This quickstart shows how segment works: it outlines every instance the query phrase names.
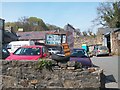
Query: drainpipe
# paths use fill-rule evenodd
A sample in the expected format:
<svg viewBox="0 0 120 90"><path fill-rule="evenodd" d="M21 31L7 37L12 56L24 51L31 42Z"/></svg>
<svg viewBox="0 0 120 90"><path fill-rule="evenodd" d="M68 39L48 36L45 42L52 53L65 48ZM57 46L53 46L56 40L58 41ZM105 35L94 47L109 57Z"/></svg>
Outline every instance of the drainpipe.
<svg viewBox="0 0 120 90"><path fill-rule="evenodd" d="M111 31L110 36L111 48L111 54L113 51L113 44L112 40L113 40L112 32Z"/></svg>
<svg viewBox="0 0 120 90"><path fill-rule="evenodd" d="M105 44L105 38L103 33L102 35L102 43L103 47Z"/></svg>

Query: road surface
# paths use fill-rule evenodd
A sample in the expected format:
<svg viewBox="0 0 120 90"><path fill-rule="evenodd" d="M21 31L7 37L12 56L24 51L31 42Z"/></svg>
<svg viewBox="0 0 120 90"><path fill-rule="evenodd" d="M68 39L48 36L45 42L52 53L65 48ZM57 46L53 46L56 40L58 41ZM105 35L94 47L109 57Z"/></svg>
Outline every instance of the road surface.
<svg viewBox="0 0 120 90"><path fill-rule="evenodd" d="M119 71L118 66L120 67L120 60L119 62L120 57L116 56L101 56L99 57L92 57L91 59L94 65L97 66L99 66L102 70L103 68L104 73L106 77L106 85L105 83L106 88L120 88L120 85L119 87L118 82L120 82L119 80L120 80L120 76L118 75L120 73L120 69ZM119 78L117 77L119 76Z"/></svg>

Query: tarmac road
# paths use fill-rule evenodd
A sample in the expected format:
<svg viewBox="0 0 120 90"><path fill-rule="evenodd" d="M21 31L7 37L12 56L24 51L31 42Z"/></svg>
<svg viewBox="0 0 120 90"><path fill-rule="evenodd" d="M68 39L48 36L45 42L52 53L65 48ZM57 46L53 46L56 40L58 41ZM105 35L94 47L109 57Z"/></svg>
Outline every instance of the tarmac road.
<svg viewBox="0 0 120 90"><path fill-rule="evenodd" d="M104 73L106 77L106 86L105 84L106 88L120 88L120 85L119 87L118 82L120 82L120 78L119 74L120 76L119 72L120 74L120 69L119 70L118 67L118 62L119 64L119 68L120 68L120 59L119 61L120 57L119 55L119 57L117 56L102 56L98 57L92 57L91 59L94 65L97 66L99 66L102 70L103 68Z"/></svg>

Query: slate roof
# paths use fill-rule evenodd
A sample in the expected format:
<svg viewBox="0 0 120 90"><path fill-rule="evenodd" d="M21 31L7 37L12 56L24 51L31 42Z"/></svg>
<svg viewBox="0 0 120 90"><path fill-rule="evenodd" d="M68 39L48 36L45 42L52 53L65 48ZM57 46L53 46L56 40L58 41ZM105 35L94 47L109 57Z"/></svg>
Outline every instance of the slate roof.
<svg viewBox="0 0 120 90"><path fill-rule="evenodd" d="M45 39L45 34L51 32L55 32L57 30L52 30L54 31L38 31L24 32L17 32L17 34L19 38L19 40L30 40L28 39L37 40L41 40Z"/></svg>
<svg viewBox="0 0 120 90"><path fill-rule="evenodd" d="M98 33L103 34L111 33L112 32L116 32L120 30L120 28L99 28L98 31Z"/></svg>
<svg viewBox="0 0 120 90"><path fill-rule="evenodd" d="M120 28L119 28L115 30L113 31L115 32L120 32Z"/></svg>

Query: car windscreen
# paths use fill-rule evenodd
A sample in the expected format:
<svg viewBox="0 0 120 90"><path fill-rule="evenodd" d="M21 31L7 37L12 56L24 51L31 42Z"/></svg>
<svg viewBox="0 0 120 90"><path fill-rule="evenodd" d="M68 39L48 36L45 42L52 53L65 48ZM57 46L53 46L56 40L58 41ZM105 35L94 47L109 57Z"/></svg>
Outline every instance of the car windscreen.
<svg viewBox="0 0 120 90"><path fill-rule="evenodd" d="M22 48L19 48L12 54L17 55L40 55L40 48L26 48L20 47Z"/></svg>
<svg viewBox="0 0 120 90"><path fill-rule="evenodd" d="M99 50L107 50L107 47L106 46L103 46L99 47Z"/></svg>
<svg viewBox="0 0 120 90"><path fill-rule="evenodd" d="M72 57L80 57L84 58L88 57L86 53L82 50L73 50L71 56Z"/></svg>
<svg viewBox="0 0 120 90"><path fill-rule="evenodd" d="M2 53L9 54L9 51L7 49L3 48L2 51Z"/></svg>

